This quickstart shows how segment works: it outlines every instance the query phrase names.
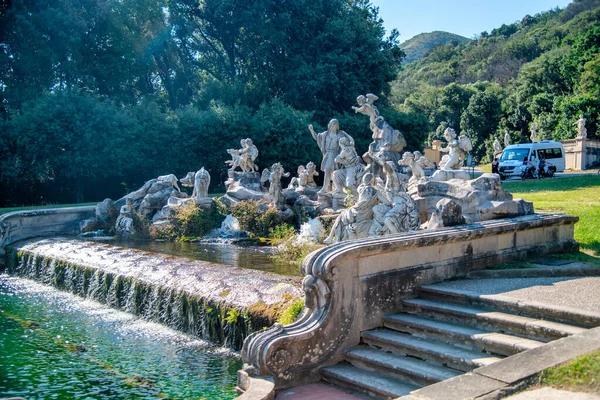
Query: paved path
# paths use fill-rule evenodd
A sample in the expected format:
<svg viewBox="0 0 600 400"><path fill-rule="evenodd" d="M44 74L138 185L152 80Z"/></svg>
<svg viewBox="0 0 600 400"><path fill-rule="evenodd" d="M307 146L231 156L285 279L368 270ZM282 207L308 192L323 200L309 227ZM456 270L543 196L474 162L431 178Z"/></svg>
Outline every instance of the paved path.
<svg viewBox="0 0 600 400"><path fill-rule="evenodd" d="M600 312L600 277L557 277L555 278L523 278L501 279L477 279L450 281L438 284L439 286L470 291L482 294L502 294L523 300L543 302L548 304L580 308L586 310Z"/></svg>
<svg viewBox="0 0 600 400"><path fill-rule="evenodd" d="M584 393L578 393L545 387L519 393L513 396L506 398L506 400L600 400L600 397L592 394Z"/></svg>

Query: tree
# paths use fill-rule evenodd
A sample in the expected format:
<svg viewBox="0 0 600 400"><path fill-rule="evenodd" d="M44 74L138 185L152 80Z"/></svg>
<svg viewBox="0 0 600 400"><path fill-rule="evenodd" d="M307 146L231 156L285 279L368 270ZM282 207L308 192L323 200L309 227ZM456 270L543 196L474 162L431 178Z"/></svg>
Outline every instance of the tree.
<svg viewBox="0 0 600 400"><path fill-rule="evenodd" d="M473 150L472 154L479 159L483 159L486 154L485 142L487 138L494 133L502 116L501 101L499 97L493 93L489 92L477 92L470 98L468 106L462 114L460 122L461 133L468 135L471 139L473 146Z"/></svg>

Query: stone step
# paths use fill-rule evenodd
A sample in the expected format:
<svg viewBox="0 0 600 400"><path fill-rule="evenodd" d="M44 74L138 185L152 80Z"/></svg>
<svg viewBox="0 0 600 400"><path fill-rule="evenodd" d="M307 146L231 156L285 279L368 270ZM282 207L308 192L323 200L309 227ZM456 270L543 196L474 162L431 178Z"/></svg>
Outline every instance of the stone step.
<svg viewBox="0 0 600 400"><path fill-rule="evenodd" d="M461 325L429 319L423 318L408 314L391 314L383 317L384 326L391 329L412 334L418 337L433 338L440 341L469 349L479 349L494 354L498 354L507 356L538 347L545 343L533 340Z"/></svg>
<svg viewBox="0 0 600 400"><path fill-rule="evenodd" d="M379 350L365 346L358 346L345 351L344 358L354 366L361 369L372 370L385 374L418 386L424 386L455 377L464 372L433 364L412 357L402 356Z"/></svg>
<svg viewBox="0 0 600 400"><path fill-rule="evenodd" d="M418 288L418 293L421 298L493 308L498 308L504 311L540 319L548 320L585 328L592 328L600 325L600 313L566 306L555 305L531 301L521 300L510 296L493 294L486 295L471 291L451 288L440 285L434 284L432 285L425 285Z"/></svg>
<svg viewBox="0 0 600 400"><path fill-rule="evenodd" d="M464 372L468 372L480 367L491 365L495 362L500 360L501 358L489 355L481 351L474 351L461 348L438 341L420 339L409 334L387 329L377 329L362 332L362 341L366 344L400 355L408 355L459 370Z"/></svg>
<svg viewBox="0 0 600 400"><path fill-rule="evenodd" d="M522 336L536 340L546 342L584 332L585 328L523 316L496 311L470 305L443 303L439 301L416 298L402 301L402 311L413 314L431 317L437 320L444 320L461 324L466 324L484 329Z"/></svg>
<svg viewBox="0 0 600 400"><path fill-rule="evenodd" d="M341 387L353 390L357 390L382 399L393 399L407 394L414 390L418 389L418 386L402 382L396 379L374 372L363 370L346 363L342 363L331 366L322 368L321 373L324 380Z"/></svg>

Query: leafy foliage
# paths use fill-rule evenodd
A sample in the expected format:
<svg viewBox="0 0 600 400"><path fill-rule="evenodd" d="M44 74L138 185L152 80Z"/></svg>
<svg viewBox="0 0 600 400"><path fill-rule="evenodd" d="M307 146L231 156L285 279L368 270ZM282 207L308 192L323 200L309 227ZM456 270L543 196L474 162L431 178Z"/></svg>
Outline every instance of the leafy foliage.
<svg viewBox="0 0 600 400"><path fill-rule="evenodd" d="M213 200L210 209L206 210L198 206L193 202L187 202L184 206L177 208L169 218L170 223L167 228L160 228L154 232L154 236L174 240L188 240L192 238L204 236L213 230L219 228L225 217L224 207Z"/></svg>
<svg viewBox="0 0 600 400"><path fill-rule="evenodd" d="M270 232L275 229L279 229L277 227L280 223L278 218L276 209L272 208L265 210L261 209L259 202L251 200L246 201L242 201L233 205L230 210L231 214L239 220L241 230L248 232L251 236L264 238L269 237Z"/></svg>

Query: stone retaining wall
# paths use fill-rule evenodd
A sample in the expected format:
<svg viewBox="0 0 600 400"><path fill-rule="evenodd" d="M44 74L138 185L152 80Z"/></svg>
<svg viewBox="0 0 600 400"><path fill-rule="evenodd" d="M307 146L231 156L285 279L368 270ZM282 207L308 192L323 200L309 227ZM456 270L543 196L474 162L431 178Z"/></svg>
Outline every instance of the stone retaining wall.
<svg viewBox="0 0 600 400"><path fill-rule="evenodd" d="M18 241L35 237L42 237L66 235L75 235L79 233L79 223L85 219L95 216L95 206L85 206L83 207L76 207L49 209L41 209L25 211L18 211L5 214L0 216L0 264L4 262L5 247Z"/></svg>

